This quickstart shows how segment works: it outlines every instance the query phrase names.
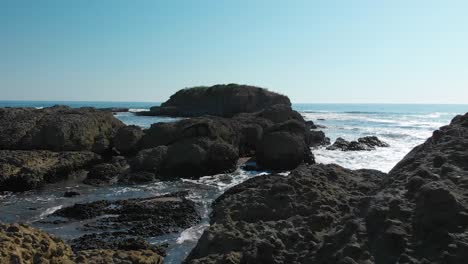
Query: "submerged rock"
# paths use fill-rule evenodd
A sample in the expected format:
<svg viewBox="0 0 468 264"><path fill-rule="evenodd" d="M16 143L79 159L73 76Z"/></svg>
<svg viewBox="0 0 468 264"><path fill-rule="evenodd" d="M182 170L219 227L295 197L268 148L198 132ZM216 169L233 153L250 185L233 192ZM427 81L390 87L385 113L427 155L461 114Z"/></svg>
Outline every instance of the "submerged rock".
<svg viewBox="0 0 468 264"><path fill-rule="evenodd" d="M55 152L40 150L34 151L12 150L0 150L0 191L24 191L40 187L47 183L51 183L66 179L69 175L75 171L86 167L98 161L101 157L94 153L85 151L81 152Z"/></svg>
<svg viewBox="0 0 468 264"><path fill-rule="evenodd" d="M74 109L64 106L56 106L42 109L26 108L0 108L0 149L27 150L41 149L42 150L65 151L92 151L97 153L101 153L105 152L111 148L111 141L117 129L124 126L122 122L115 118L111 113L91 108L84 108Z"/></svg>
<svg viewBox="0 0 468 264"><path fill-rule="evenodd" d="M173 116L190 117L206 115L213 115L227 117L231 117L239 113L250 113L259 111L269 106L280 104L290 106L291 103L288 97L267 90L263 88L245 85L231 84L226 85L217 85L209 87L198 87L183 89L172 95L170 99L164 103L159 107L152 107L149 112L139 112L138 115Z"/></svg>
<svg viewBox="0 0 468 264"><path fill-rule="evenodd" d="M126 230L118 232L120 239L123 234L130 236L149 237L157 236L182 230L194 225L200 221L200 217L196 211L194 202L185 198L186 192L177 193L154 197L112 201L110 200L103 200L82 204L78 204L58 210L53 215L67 218L71 221L77 221L89 219L85 226L88 231L105 232L115 232L118 230Z"/></svg>
<svg viewBox="0 0 468 264"><path fill-rule="evenodd" d="M64 193L64 197L69 198L76 196L78 196L82 194L76 191L67 191Z"/></svg>
<svg viewBox="0 0 468 264"><path fill-rule="evenodd" d="M388 144L384 142L379 140L376 136L367 136L365 137L360 138L356 141L352 141L350 142L340 137L336 139L335 143L327 148L327 150L331 150L352 151L366 151L375 150L376 147L389 147L389 145Z"/></svg>

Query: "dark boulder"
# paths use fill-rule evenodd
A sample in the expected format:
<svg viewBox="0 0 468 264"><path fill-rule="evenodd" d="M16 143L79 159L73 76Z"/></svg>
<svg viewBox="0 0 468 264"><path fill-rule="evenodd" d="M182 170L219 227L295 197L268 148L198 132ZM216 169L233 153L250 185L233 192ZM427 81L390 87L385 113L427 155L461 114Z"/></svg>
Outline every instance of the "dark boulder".
<svg viewBox="0 0 468 264"><path fill-rule="evenodd" d="M330 138L326 137L325 133L322 131L312 130L306 132L306 141L308 145L309 146L313 148L317 148L315 147L330 145Z"/></svg>
<svg viewBox="0 0 468 264"><path fill-rule="evenodd" d="M136 152L138 149L139 144L144 135L144 133L140 127L131 125L133 126L126 126L119 129L116 134L113 140L114 142L114 146L117 151L122 154L130 154Z"/></svg>
<svg viewBox="0 0 468 264"><path fill-rule="evenodd" d="M191 117L205 115L213 115L227 117L231 117L239 113L250 113L259 111L273 105L282 104L289 106L292 105L288 97L269 91L263 88L245 85L231 84L226 85L217 85L210 87L198 87L183 89L171 96L169 100L164 103L159 107L152 107L149 112L140 112L139 115L174 116Z"/></svg>
<svg viewBox="0 0 468 264"><path fill-rule="evenodd" d="M389 144L386 143L380 140L378 137L374 136L367 136L358 139L358 142L370 147L389 147Z"/></svg>
<svg viewBox="0 0 468 264"><path fill-rule="evenodd" d="M0 108L0 149L17 149L32 150L36 149L60 151L92 151L98 153L102 153L111 148L111 141L115 133L119 128L125 125L110 113L92 108L84 108L74 109L63 106L57 106L43 109L25 108Z"/></svg>
<svg viewBox="0 0 468 264"><path fill-rule="evenodd" d="M295 168L303 162L311 164L315 162L305 137L306 131L304 123L295 120L291 120L276 125L266 131L262 139L259 143L257 149L256 158L259 165L267 169L278 170L290 170Z"/></svg>
<svg viewBox="0 0 468 264"><path fill-rule="evenodd" d="M211 175L235 171L238 158L238 150L231 145L220 140L214 141L203 138L190 138L178 142L169 146L166 155L162 174L166 178L182 177L197 178L206 175Z"/></svg>
<svg viewBox="0 0 468 264"><path fill-rule="evenodd" d="M106 185L116 183L120 177L128 171L129 167L125 158L120 156L116 156L109 162L98 164L90 168L86 178L83 182L90 185Z"/></svg>
<svg viewBox="0 0 468 264"><path fill-rule="evenodd" d="M160 173L163 167L163 163L167 153L167 146L162 145L157 147L143 150L139 151L133 160L131 164L133 171L143 171L155 173Z"/></svg>
<svg viewBox="0 0 468 264"><path fill-rule="evenodd" d="M89 166L96 163L100 160L100 156L91 152L54 152L42 150L34 151L12 150L0 150L0 191L24 191L37 188L47 183L51 183L67 179L70 174L78 170L87 168Z"/></svg>
<svg viewBox="0 0 468 264"><path fill-rule="evenodd" d="M67 191L64 193L64 197L69 198L76 196L78 196L82 194L76 191Z"/></svg>
<svg viewBox="0 0 468 264"><path fill-rule="evenodd" d="M316 129L318 128L316 124L312 121L306 121L306 125L308 129Z"/></svg>

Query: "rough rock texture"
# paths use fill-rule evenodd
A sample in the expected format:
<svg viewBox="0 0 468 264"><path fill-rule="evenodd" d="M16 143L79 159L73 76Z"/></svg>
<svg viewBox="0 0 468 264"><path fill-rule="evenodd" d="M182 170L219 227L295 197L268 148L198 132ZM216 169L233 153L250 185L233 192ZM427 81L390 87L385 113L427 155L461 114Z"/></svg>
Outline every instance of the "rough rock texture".
<svg viewBox="0 0 468 264"><path fill-rule="evenodd" d="M163 257L150 250L129 250L125 251L119 250L98 249L94 250L86 250L78 252L74 262L81 264L144 264L163 264Z"/></svg>
<svg viewBox="0 0 468 264"><path fill-rule="evenodd" d="M253 178L229 190L215 201L211 219L211 226L203 235L198 244L188 257L185 263L376 263L380 264L401 263L421 264L432 263L466 263L468 253L468 114L454 118L450 125L437 130L425 143L415 148L386 175L376 171L364 170L352 171L333 165L301 166L286 177L276 175Z"/></svg>
<svg viewBox="0 0 468 264"><path fill-rule="evenodd" d="M0 108L0 149L20 149L29 150L36 149L60 151L92 151L98 153L102 153L108 150L112 145L111 141L117 129L125 125L110 113L92 108L84 108L74 109L64 106L57 106L43 109L25 108Z"/></svg>
<svg viewBox="0 0 468 264"><path fill-rule="evenodd" d="M415 148L389 172L389 176L382 185L382 189L372 201L366 221L371 249L376 260L381 263L392 263L396 261L414 263L465 263L468 256L468 115L454 117L450 125L440 128L423 144Z"/></svg>
<svg viewBox="0 0 468 264"><path fill-rule="evenodd" d="M198 244L188 257L185 263L328 263L337 263L323 255L330 245L337 246L351 238L342 233L342 241L329 241L330 237L341 228L351 229L348 233L355 231L354 217L360 213L359 209L365 205L368 198L377 188L384 174L377 171L367 170L351 171L335 165L318 165L306 166L302 165L288 176L274 175L256 177L230 189L214 202L210 228L205 231ZM351 248L341 252L337 250L336 254L351 254Z"/></svg>
<svg viewBox="0 0 468 264"><path fill-rule="evenodd" d="M214 115L218 116L231 117L239 113L249 113L258 111L272 105L281 104L289 106L292 105L288 97L266 90L267 89L252 86L232 84L226 85L217 85L210 87L196 87L181 90L171 96L169 100L164 103L159 107L154 107L148 112L143 112L137 113L143 115L152 115L175 116L189 117L205 115Z"/></svg>
<svg viewBox="0 0 468 264"><path fill-rule="evenodd" d="M86 184L99 186L100 185L106 185L111 183L115 183L128 172L129 166L125 158L121 156L114 156L110 162L106 162L98 164L90 168L86 178L83 182Z"/></svg>
<svg viewBox="0 0 468 264"><path fill-rule="evenodd" d="M295 120L291 120L278 124L266 131L262 139L259 143L257 149L257 161L259 165L265 168L276 170L287 170L294 169L303 162L311 164L314 164L314 159L306 140L306 128L303 122Z"/></svg>
<svg viewBox="0 0 468 264"><path fill-rule="evenodd" d="M46 233L22 224L0 224L0 263L33 263L56 264L62 263L64 264L73 263L73 253L69 246L59 239L49 235Z"/></svg>
<svg viewBox="0 0 468 264"><path fill-rule="evenodd" d="M119 129L116 134L114 138L114 145L116 150L122 154L130 154L136 152L138 149L138 145L144 134L143 130L140 127L131 125L133 126L126 126Z"/></svg>
<svg viewBox="0 0 468 264"><path fill-rule="evenodd" d="M356 141L352 141L350 142L340 137L336 139L335 143L327 148L329 150L353 151L366 151L375 150L376 147L388 147L390 146L386 143L380 140L375 136L367 136L365 137L360 138Z"/></svg>
<svg viewBox="0 0 468 264"><path fill-rule="evenodd" d="M128 243L128 239L153 237L175 232L179 232L196 224L201 220L193 202L185 198L188 192L177 193L154 197L112 201L110 200L103 200L82 204L78 204L58 210L51 217L61 217L68 218L69 221L82 221L86 219L85 230L95 232L83 236L72 241L72 246L74 250L83 250L104 248L117 249L127 248L129 244L135 246L135 243ZM137 243L140 249L148 249L142 248L141 243Z"/></svg>
<svg viewBox="0 0 468 264"><path fill-rule="evenodd" d="M65 179L71 173L98 161L100 157L95 153L83 151L81 152L62 152L40 151L4 150L0 150L0 191L23 191L33 189L41 186L47 183L50 183Z"/></svg>
<svg viewBox="0 0 468 264"><path fill-rule="evenodd" d="M264 168L285 170L294 168L303 161L312 162L313 158L307 145L309 140L308 133L313 132L306 129L305 122L301 115L286 105L275 105L254 113L245 113L229 118L210 116L205 116L182 120L174 123L160 123L154 124L147 130L139 144L145 148L138 153L132 163L132 170L154 173L159 177L165 179L171 179L183 177L197 177L228 172L236 169L237 161L239 157L259 155Z"/></svg>
<svg viewBox="0 0 468 264"><path fill-rule="evenodd" d="M70 247L61 240L37 229L21 224L0 224L0 263L16 263L20 264L27 263L56 264L68 264L81 263L85 264L106 263L116 263L160 264L163 263L163 257L155 250L151 248L141 248L142 242L134 241L129 242L127 247L123 247L116 250L108 249L98 249L78 251L74 253Z"/></svg>
<svg viewBox="0 0 468 264"><path fill-rule="evenodd" d="M326 137L325 133L322 131L314 130L310 130L312 131L308 131L306 135L306 141L309 146L313 148L317 148L315 147L330 145L330 138Z"/></svg>

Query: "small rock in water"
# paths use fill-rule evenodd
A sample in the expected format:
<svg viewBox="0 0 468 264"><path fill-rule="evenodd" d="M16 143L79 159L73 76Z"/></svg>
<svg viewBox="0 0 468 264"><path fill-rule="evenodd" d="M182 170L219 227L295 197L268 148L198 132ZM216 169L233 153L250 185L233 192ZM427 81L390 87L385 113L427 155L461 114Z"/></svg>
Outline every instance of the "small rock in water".
<svg viewBox="0 0 468 264"><path fill-rule="evenodd" d="M82 194L76 191L67 191L63 194L65 195L63 196L68 198L81 195Z"/></svg>
<svg viewBox="0 0 468 264"><path fill-rule="evenodd" d="M356 141L352 141L350 142L340 137L336 139L335 143L331 146L327 147L327 150L331 150L354 151L366 151L375 150L376 147L389 147L389 144L386 143L382 141L375 136L367 136L365 137L360 138Z"/></svg>

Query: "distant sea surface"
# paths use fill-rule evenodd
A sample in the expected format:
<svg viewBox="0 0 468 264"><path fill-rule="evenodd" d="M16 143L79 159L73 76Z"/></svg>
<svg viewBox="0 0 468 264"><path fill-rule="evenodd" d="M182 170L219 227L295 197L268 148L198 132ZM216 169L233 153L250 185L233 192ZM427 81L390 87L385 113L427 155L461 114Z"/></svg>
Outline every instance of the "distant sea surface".
<svg viewBox="0 0 468 264"><path fill-rule="evenodd" d="M207 176L196 180L187 179L171 182L155 182L138 185L116 185L100 187L89 186L76 181L60 182L44 188L23 193L12 193L0 194L0 222L26 222L56 235L66 240L76 238L84 233L82 222L65 222L54 226L41 220L54 220L50 215L57 210L74 204L102 200L124 199L146 197L185 190L191 190L188 198L196 202L202 220L200 224L177 233L150 238L151 243L169 243L165 264L180 264L197 242L203 231L209 224L210 204L227 189L250 178L266 174L266 172L246 171L239 169L234 172L219 176ZM300 112L305 118L327 127L322 130L334 141L338 137L353 140L363 136L373 135L390 144L390 148L382 148L372 151L356 151L352 152L332 151L321 148L312 150L318 163L335 163L351 169L370 168L387 172L415 146L422 143L439 127L448 124L454 116L468 111L468 105L409 105L383 104L294 104L293 108ZM156 122L172 122L178 119L163 117L148 117L136 116L135 112L146 110L160 103L122 102L39 102L17 101L0 101L0 107L33 107L40 108L60 104L75 107L91 106L101 108L116 107L129 108L130 112L116 114L117 118L128 124L134 124L145 128ZM63 193L68 190L79 191L82 195L71 198L64 198Z"/></svg>
<svg viewBox="0 0 468 264"><path fill-rule="evenodd" d="M324 148L313 150L317 161L323 163L335 163L351 169L369 168L381 170L387 172L415 146L422 143L435 130L441 126L448 124L455 115L468 112L468 105L418 104L293 104L293 108L301 113L306 120L311 120L318 124L326 126L323 130L333 142L338 136L348 140L354 140L360 137L373 135L390 144L391 148L380 148L375 151L344 152L338 151L329 151ZM129 108L131 112L123 113L117 113L116 117L126 123L140 126L146 128L157 122L169 122L177 120L173 118L159 117L148 117L136 116L135 112L147 110L152 106L161 104L157 102L113 102L43 101L0 101L0 107L34 107L38 108L47 107L59 104L74 107L83 107L88 106L100 108L118 107L123 108Z"/></svg>

